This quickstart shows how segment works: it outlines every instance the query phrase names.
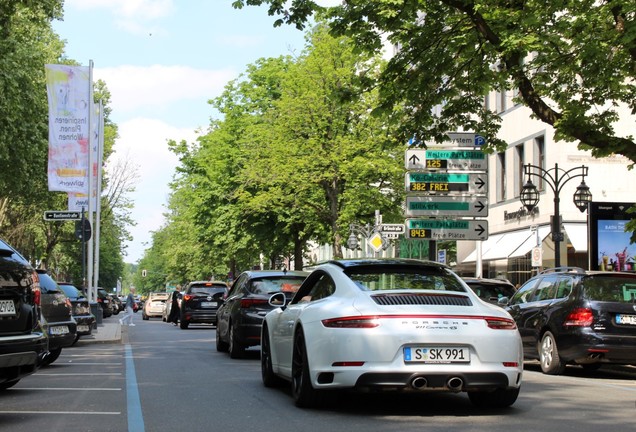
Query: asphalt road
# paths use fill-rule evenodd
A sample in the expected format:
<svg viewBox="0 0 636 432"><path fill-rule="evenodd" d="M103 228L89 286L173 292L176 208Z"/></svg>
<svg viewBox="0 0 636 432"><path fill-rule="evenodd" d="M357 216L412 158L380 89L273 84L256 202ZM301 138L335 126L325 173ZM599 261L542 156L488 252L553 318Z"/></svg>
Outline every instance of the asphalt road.
<svg viewBox="0 0 636 432"><path fill-rule="evenodd" d="M623 431L633 430L636 411L636 369L629 367L611 368L589 373L575 367L569 368L564 376L547 376L542 374L537 364L527 363L521 395L511 409L482 411L472 406L465 394L430 393L418 395L370 395L346 393L322 409L308 410L295 408L287 389L266 389L261 383L258 351L253 348L243 360L231 360L227 354L217 352L214 345L214 327L193 325L187 331L158 320L139 321L124 334L123 343L86 345L66 349L54 364L23 380L16 386L0 394L0 431L234 431L320 432L331 431L363 432L372 431L536 431L551 430L584 432L608 429Z"/></svg>

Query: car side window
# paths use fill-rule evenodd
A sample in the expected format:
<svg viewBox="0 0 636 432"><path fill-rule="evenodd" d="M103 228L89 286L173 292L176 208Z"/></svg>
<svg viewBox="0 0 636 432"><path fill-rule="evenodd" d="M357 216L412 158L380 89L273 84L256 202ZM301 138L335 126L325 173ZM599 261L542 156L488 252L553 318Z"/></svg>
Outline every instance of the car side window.
<svg viewBox="0 0 636 432"><path fill-rule="evenodd" d="M247 279L247 275L244 274L239 276L239 278L235 281L230 290L227 296L229 297L235 295L241 290L242 290L244 285Z"/></svg>
<svg viewBox="0 0 636 432"><path fill-rule="evenodd" d="M557 283L556 296L557 299L564 298L569 296L572 290L573 284L573 279L570 277L560 277Z"/></svg>
<svg viewBox="0 0 636 432"><path fill-rule="evenodd" d="M315 301L320 299L325 298L331 295L335 292L335 284L333 280L325 273L317 282L313 287L309 293L310 301Z"/></svg>
<svg viewBox="0 0 636 432"><path fill-rule="evenodd" d="M521 304L529 302L535 290L537 282L536 280L530 280L525 284L521 287L519 289L514 295L510 301L509 305L514 305Z"/></svg>
<svg viewBox="0 0 636 432"><path fill-rule="evenodd" d="M537 301L550 300L555 298L557 285L557 277L553 276L549 276L543 278L539 284L535 292L531 301Z"/></svg>

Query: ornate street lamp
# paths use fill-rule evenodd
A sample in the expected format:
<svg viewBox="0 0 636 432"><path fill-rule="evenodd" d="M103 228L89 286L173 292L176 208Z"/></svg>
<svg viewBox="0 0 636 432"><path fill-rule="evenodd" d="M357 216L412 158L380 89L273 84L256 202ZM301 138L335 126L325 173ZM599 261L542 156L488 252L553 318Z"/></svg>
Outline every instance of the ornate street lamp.
<svg viewBox="0 0 636 432"><path fill-rule="evenodd" d="M552 238L555 245L555 267L560 267L560 243L564 238L561 228L561 219L559 206L560 202L559 195L564 185L570 180L577 177L582 177L582 181L575 191L573 198L574 203L581 212L585 211L592 200L592 196L588 187L585 183L585 178L588 174L588 167L584 166L576 167L566 171L559 168L557 163L552 169L547 170L541 167L530 164L524 165L524 174L528 178L527 182L523 187L520 195L520 199L525 208L530 212L535 208L539 201L539 193L536 187L531 181L530 176L534 176L542 178L550 187L554 193L554 214L552 217Z"/></svg>

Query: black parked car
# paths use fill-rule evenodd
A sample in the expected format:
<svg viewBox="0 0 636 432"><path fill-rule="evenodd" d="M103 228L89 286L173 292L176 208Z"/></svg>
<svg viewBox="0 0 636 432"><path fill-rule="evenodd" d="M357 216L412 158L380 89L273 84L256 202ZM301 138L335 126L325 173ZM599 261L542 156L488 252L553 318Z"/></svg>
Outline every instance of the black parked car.
<svg viewBox="0 0 636 432"><path fill-rule="evenodd" d="M595 369L604 364L636 364L636 273L586 271L580 268L563 267L544 271L526 282L511 299L506 308L515 320L521 334L526 358L539 359L544 374L562 374L567 364L577 364L587 369Z"/></svg>
<svg viewBox="0 0 636 432"><path fill-rule="evenodd" d="M82 291L72 284L67 282L58 282L58 284L70 300L72 307L72 314L77 324L76 340L85 335L91 335L96 321L95 316L91 313L90 304L87 298Z"/></svg>
<svg viewBox="0 0 636 432"><path fill-rule="evenodd" d="M15 250L6 243L0 239L0 391L14 386L22 378L37 371L48 352L48 341L39 321L41 295L38 275L29 263Z"/></svg>
<svg viewBox="0 0 636 432"><path fill-rule="evenodd" d="M97 300L102 310L103 318L107 318L113 315L113 311L111 303L111 296L102 288L97 288Z"/></svg>
<svg viewBox="0 0 636 432"><path fill-rule="evenodd" d="M37 269L41 290L41 296L42 324L48 336L49 342L49 355L45 357L43 366L49 365L55 361L59 356L63 348L69 347L75 342L77 325L72 315L72 306L70 301L63 291L49 274L45 270Z"/></svg>
<svg viewBox="0 0 636 432"><path fill-rule="evenodd" d="M197 323L216 324L217 320L217 310L224 297L228 290L228 286L225 282L217 281L193 281L188 284L184 290L181 303L180 326L181 329L187 329L190 323Z"/></svg>
<svg viewBox="0 0 636 432"><path fill-rule="evenodd" d="M250 346L260 345L261 329L264 316L273 308L268 301L271 295L280 292L284 292L289 301L298 289L309 273L297 271L283 271L265 270L263 271L247 271L243 273L236 279L223 303L217 312L216 347L218 351L229 352L232 358L238 358L242 356L245 349Z"/></svg>
<svg viewBox="0 0 636 432"><path fill-rule="evenodd" d="M506 298L509 300L516 292L514 285L506 279L501 279L493 278L495 279L470 277L461 277L469 286L482 300L495 304L499 304L500 299Z"/></svg>

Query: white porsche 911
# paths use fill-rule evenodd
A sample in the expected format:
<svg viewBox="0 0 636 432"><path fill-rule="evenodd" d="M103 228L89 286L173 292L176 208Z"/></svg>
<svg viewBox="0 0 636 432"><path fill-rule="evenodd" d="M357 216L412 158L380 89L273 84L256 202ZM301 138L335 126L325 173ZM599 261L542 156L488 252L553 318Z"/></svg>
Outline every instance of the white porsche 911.
<svg viewBox="0 0 636 432"><path fill-rule="evenodd" d="M290 380L296 406L307 407L319 405L329 390L346 389L374 390L467 392L472 403L477 406L506 407L514 404L520 391L523 369L523 355L521 339L514 320L501 308L484 302L447 266L434 262L406 259L355 259L332 261L317 266L306 279L291 301L286 305L284 295L274 294L269 303L277 307L266 315L262 328L261 351L262 378L265 386L273 387Z"/></svg>

